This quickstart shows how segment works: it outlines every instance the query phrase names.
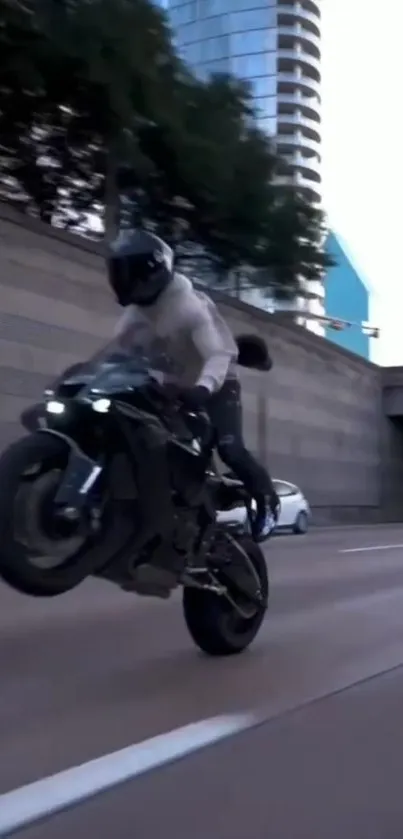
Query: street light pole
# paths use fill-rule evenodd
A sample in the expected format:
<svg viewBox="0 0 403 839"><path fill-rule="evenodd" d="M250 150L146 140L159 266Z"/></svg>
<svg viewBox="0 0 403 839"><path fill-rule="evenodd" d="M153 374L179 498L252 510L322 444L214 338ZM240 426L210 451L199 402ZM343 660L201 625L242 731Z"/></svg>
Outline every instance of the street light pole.
<svg viewBox="0 0 403 839"><path fill-rule="evenodd" d="M336 331L341 331L353 327L357 327L366 335L371 338L378 339L380 336L380 329L365 321L356 322L343 319L322 314L318 314L309 312L304 312L298 309L282 309L277 312L280 314L290 314L301 320L313 320Z"/></svg>

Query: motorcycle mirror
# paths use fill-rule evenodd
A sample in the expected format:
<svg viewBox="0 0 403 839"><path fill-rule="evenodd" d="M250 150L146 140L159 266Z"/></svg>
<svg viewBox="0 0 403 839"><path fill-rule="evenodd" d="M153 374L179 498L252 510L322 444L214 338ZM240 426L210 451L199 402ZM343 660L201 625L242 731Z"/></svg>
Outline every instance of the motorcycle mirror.
<svg viewBox="0 0 403 839"><path fill-rule="evenodd" d="M270 371L273 365L273 362L268 350L266 342L259 336L252 334L244 334L236 337L236 341L239 353L237 363L240 366L266 372Z"/></svg>

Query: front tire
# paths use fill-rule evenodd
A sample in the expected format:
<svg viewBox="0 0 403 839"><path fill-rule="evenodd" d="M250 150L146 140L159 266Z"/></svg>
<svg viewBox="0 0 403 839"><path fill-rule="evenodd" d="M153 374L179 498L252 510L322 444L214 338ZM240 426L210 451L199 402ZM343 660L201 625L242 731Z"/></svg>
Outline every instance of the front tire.
<svg viewBox="0 0 403 839"><path fill-rule="evenodd" d="M189 632L196 645L205 653L211 656L227 656L241 653L253 642L263 622L267 608L267 603L269 596L269 582L266 562L260 547L249 537L238 537L238 541L242 548L247 554L260 582L262 597L262 602L256 605L256 609L249 618L241 618L235 608L225 597L210 591L189 587L184 587L183 594L183 608L185 621Z"/></svg>
<svg viewBox="0 0 403 839"><path fill-rule="evenodd" d="M56 466L61 470L65 464L69 453L68 445L61 439L50 434L36 432L14 443L0 455L0 486L5 489L0 494L0 577L10 586L21 593L37 597L50 597L59 595L73 589L89 574L85 564L82 560L86 552L86 545L82 544L84 540L75 538L66 539L63 545L72 550L70 554L51 566L42 564L37 557L42 551L29 546L29 539L19 533L18 520L23 525L25 506L21 503L22 510L18 507L20 494L25 493L22 497L29 500L30 480L34 486L37 469L41 470L42 480L45 475L45 483L50 472ZM54 544L56 554L62 543L56 540Z"/></svg>

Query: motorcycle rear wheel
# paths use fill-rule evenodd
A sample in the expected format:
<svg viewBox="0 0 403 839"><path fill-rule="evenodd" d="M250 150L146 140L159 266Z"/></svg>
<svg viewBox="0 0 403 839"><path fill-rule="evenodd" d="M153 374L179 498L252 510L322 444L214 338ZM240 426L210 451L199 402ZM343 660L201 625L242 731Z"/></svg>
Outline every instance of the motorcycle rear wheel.
<svg viewBox="0 0 403 839"><path fill-rule="evenodd" d="M36 432L17 441L6 449L0 456L0 485L6 489L0 493L0 578L18 592L36 597L52 597L65 593L80 584L89 573L85 559L87 551L87 540L85 535L70 531L59 538L57 534L51 533L51 522L44 509L57 485L57 475L66 463L69 451L68 446L64 441L50 434ZM40 481L42 488L33 501L32 494ZM34 545L30 544L30 515L31 519L31 534L35 533ZM46 548L50 550L50 554L46 554Z"/></svg>
<svg viewBox="0 0 403 839"><path fill-rule="evenodd" d="M191 587L183 587L183 609L186 625L195 644L206 654L217 657L238 654L250 646L259 631L265 616L269 595L269 581L266 560L260 547L249 536L238 537L238 542L247 555L260 582L262 601L255 604L249 617L241 617L236 609L224 595L220 595L208 590L204 590Z"/></svg>

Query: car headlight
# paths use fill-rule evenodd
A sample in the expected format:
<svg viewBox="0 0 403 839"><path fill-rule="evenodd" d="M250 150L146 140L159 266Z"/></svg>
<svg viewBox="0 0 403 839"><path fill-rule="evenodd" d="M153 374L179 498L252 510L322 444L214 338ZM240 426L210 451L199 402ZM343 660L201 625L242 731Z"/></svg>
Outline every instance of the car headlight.
<svg viewBox="0 0 403 839"><path fill-rule="evenodd" d="M110 408L111 404L110 400L106 398L96 399L93 403L92 401L92 406L93 410L99 413L104 414L108 412Z"/></svg>
<svg viewBox="0 0 403 839"><path fill-rule="evenodd" d="M65 406L62 402L55 400L50 400L46 405L46 411L51 414L55 415L59 415L63 414L65 410Z"/></svg>

